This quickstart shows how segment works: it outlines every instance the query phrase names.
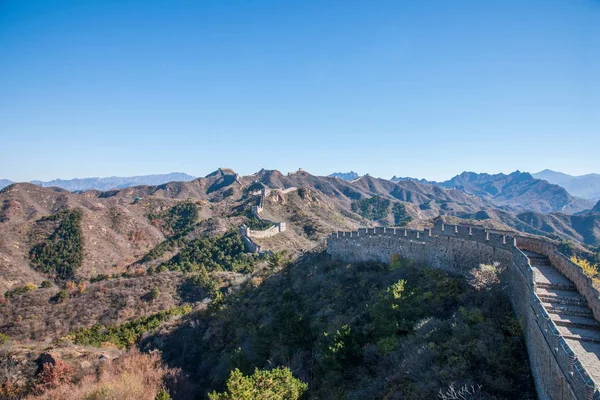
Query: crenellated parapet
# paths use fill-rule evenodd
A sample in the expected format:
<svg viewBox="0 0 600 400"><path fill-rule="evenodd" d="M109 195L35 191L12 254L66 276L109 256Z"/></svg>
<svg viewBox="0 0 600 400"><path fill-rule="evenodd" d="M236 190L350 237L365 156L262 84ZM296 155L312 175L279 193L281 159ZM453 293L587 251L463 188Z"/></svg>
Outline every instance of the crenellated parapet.
<svg viewBox="0 0 600 400"><path fill-rule="evenodd" d="M474 226L445 224L438 220L432 228L421 230L385 227L363 228L349 232L340 231L332 233L327 240L327 252L334 258L350 262L376 261L387 262L395 255L414 260L425 265L465 274L481 264L498 263L507 267L509 279L510 301L517 317L523 321L525 338L532 372L539 398L556 400L579 399L600 399L599 384L594 378L600 376L600 362L591 365L585 347L576 347L576 342L562 336L555 322L548 313L537 293L536 272L524 250L548 257L553 267L572 282L591 310L595 319L600 321L600 294L580 268L559 252L555 243L545 240L521 236L513 232L490 230Z"/></svg>

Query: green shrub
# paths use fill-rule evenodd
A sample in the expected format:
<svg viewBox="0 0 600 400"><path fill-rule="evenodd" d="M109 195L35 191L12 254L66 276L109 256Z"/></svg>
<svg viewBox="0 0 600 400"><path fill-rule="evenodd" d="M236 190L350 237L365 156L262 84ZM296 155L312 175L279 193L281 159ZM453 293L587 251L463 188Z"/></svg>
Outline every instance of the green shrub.
<svg viewBox="0 0 600 400"><path fill-rule="evenodd" d="M155 300L159 297L161 292L160 291L158 287L153 287L147 294L143 296L144 300L151 302Z"/></svg>
<svg viewBox="0 0 600 400"><path fill-rule="evenodd" d="M70 295L68 291L64 289L62 289L54 296L53 296L51 300L56 303L62 303L70 298Z"/></svg>
<svg viewBox="0 0 600 400"><path fill-rule="evenodd" d="M231 271L245 273L251 273L258 256L251 254L246 254L244 245L240 235L237 232L233 231L216 238L204 237L195 239L186 243L180 252L164 264L169 270L178 270L188 272L193 272L204 268L208 271Z"/></svg>
<svg viewBox="0 0 600 400"><path fill-rule="evenodd" d="M185 302L194 302L199 301L209 296L214 297L217 290L218 292L218 287L217 283L208 273L205 268L201 267L185 280L178 288L178 294Z"/></svg>
<svg viewBox="0 0 600 400"><path fill-rule="evenodd" d="M167 389L161 388L160 390L155 397L155 399L153 400L172 400L172 398L166 390Z"/></svg>
<svg viewBox="0 0 600 400"><path fill-rule="evenodd" d="M407 225L411 220L412 222L412 217L407 213L405 204L399 203L395 203L392 208L392 210L394 217L394 224L397 226L403 226Z"/></svg>
<svg viewBox="0 0 600 400"><path fill-rule="evenodd" d="M98 324L90 328L77 331L72 334L74 343L99 347L105 342L109 342L114 344L120 348L125 348L134 344L140 339L143 334L154 331L164 322L175 316L183 315L192 311L192 306L185 305L144 317L132 320L117 326L106 326Z"/></svg>
<svg viewBox="0 0 600 400"><path fill-rule="evenodd" d="M195 224L198 218L198 206L193 202L188 200L171 207L168 211L157 214L148 214L149 221L160 220L164 220L164 226L172 236L177 237L183 236L192 231Z"/></svg>
<svg viewBox="0 0 600 400"><path fill-rule="evenodd" d="M0 345L2 345L9 341L10 339L11 338L7 335L2 333L0 333Z"/></svg>
<svg viewBox="0 0 600 400"><path fill-rule="evenodd" d="M29 283L23 286L20 286L6 292L5 293L5 298L11 298L16 297L37 289L36 285L32 283Z"/></svg>
<svg viewBox="0 0 600 400"><path fill-rule="evenodd" d="M221 393L213 392L209 394L209 400L298 400L306 391L309 385L294 377L288 368L279 367L271 370L260 370L257 368L251 376L244 376L239 369L233 370L227 382L227 392Z"/></svg>
<svg viewBox="0 0 600 400"><path fill-rule="evenodd" d="M382 198L378 196L372 196L374 197L353 201L351 207L352 211L357 213L363 217L372 220L382 220L388 217L391 201L388 199Z"/></svg>
<svg viewBox="0 0 600 400"><path fill-rule="evenodd" d="M52 283L50 281L46 280L45 280L40 284L40 288L48 288L52 287Z"/></svg>
<svg viewBox="0 0 600 400"><path fill-rule="evenodd" d="M31 249L30 256L33 265L37 267L41 272L54 274L61 279L70 279L74 277L75 270L81 266L83 258L83 247L81 231L81 226L82 212L78 210L71 211L65 210L48 217L43 218L39 221L49 220L54 221L60 221L59 225L53 233L43 242Z"/></svg>

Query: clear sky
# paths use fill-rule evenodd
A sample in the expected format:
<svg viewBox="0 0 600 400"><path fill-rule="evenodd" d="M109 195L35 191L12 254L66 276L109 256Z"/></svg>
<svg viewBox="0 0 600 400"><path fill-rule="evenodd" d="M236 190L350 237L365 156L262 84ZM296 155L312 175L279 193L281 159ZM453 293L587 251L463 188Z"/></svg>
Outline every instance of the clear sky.
<svg viewBox="0 0 600 400"><path fill-rule="evenodd" d="M293 171L300 167L316 175L351 170L388 178L395 175L444 180L462 171L493 172L556 170L576 174L600 171L600 0L336 0L210 0L136 0L97 1L75 0L0 0L0 178L22 180L161 173L180 171L201 176L223 165L246 175L263 168Z"/></svg>

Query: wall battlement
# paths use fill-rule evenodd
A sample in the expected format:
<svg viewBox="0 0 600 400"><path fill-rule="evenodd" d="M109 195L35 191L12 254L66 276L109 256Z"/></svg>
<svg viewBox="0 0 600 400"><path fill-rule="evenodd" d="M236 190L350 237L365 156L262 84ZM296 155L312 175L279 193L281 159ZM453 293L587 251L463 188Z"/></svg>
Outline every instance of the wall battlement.
<svg viewBox="0 0 600 400"><path fill-rule="evenodd" d="M327 252L334 258L350 262L376 261L389 262L393 255L398 255L429 266L461 273L466 273L481 264L500 263L508 268L511 304L518 318L524 322L524 332L531 368L539 398L556 400L579 399L600 399L599 382L595 382L580 360L577 353L562 336L536 293L536 274L523 250L537 253L547 256L555 268L573 282L578 291L586 300L596 320L600 320L600 294L593 286L590 278L585 275L581 269L558 251L556 244L548 241L485 229L473 226L449 225L438 221L432 229L414 230L399 228L364 228L351 232L333 232L327 240Z"/></svg>

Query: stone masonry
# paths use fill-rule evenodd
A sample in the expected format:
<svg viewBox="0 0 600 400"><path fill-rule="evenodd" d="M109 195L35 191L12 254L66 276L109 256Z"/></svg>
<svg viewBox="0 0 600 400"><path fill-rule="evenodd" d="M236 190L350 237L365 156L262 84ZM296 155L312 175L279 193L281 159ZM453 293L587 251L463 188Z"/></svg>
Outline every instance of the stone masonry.
<svg viewBox="0 0 600 400"><path fill-rule="evenodd" d="M429 266L464 273L481 264L499 263L508 268L510 297L511 303L517 317L524 322L524 333L531 369L539 399L566 400L600 399L600 323L600 293L593 287L591 279L585 275L581 269L558 251L555 244L548 241L515 235L508 232L489 231L471 226L445 225L439 220L433 228L421 231L398 228L367 228L352 232L335 232L328 238L327 252L334 258L350 262L367 261L389 262L392 255L408 258Z"/></svg>

